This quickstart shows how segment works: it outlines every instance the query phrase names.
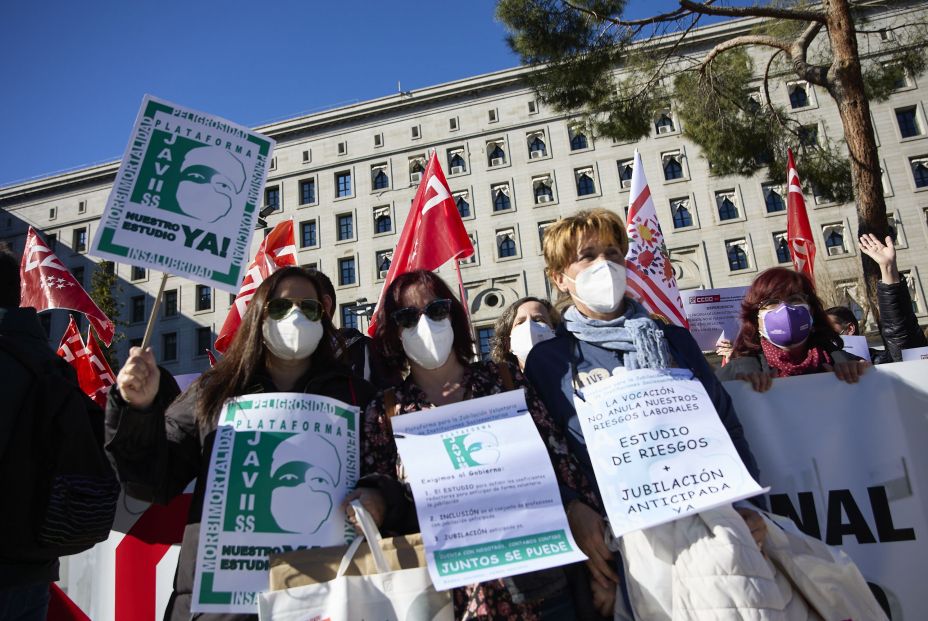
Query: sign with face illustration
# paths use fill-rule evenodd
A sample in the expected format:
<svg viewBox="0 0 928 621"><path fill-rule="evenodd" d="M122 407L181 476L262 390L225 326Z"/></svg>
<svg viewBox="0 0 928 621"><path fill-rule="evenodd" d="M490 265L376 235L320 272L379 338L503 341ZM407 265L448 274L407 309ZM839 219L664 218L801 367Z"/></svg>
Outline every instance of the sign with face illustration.
<svg viewBox="0 0 928 621"><path fill-rule="evenodd" d="M237 398L227 403L222 412L214 443L203 510L194 589L193 612L256 612L257 594L268 587L268 554L318 546L339 545L354 535L338 506L358 480L357 408L332 399L295 393L268 393Z"/></svg>
<svg viewBox="0 0 928 621"><path fill-rule="evenodd" d="M147 95L144 99L91 250L92 255L163 271L232 292L237 292L248 257L252 232L274 143L272 139L220 118L185 108Z"/></svg>

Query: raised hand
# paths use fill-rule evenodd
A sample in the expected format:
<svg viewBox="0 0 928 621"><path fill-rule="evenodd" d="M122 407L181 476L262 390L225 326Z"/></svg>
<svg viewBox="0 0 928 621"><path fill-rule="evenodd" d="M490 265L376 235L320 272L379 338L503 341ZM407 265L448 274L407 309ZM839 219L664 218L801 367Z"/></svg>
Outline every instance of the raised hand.
<svg viewBox="0 0 928 621"><path fill-rule="evenodd" d="M160 371L155 361L153 353L150 347L143 350L138 347L131 347L128 359L117 375L116 383L120 393L125 401L132 407L138 409L146 409L151 405L157 394L160 381Z"/></svg>

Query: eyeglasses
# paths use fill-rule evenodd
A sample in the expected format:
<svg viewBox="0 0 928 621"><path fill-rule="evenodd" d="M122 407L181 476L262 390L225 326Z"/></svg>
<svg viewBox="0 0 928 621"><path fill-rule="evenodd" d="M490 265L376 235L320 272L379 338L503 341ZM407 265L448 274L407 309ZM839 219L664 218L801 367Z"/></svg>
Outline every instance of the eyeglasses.
<svg viewBox="0 0 928 621"><path fill-rule="evenodd" d="M450 299L436 299L429 303L422 309L415 307L407 307L396 310L391 315L392 320L402 328L409 328L415 326L418 322L421 315L424 314L432 321L442 321L450 315L452 303Z"/></svg>
<svg viewBox="0 0 928 621"><path fill-rule="evenodd" d="M790 305L810 304L809 298L805 294L797 293L782 299L768 299L761 303L759 310L771 309L783 303Z"/></svg>
<svg viewBox="0 0 928 621"><path fill-rule="evenodd" d="M268 301L265 306L266 313L269 318L275 320L281 320L288 314L293 306L297 306L309 321L319 321L323 314L323 309L322 305L318 300L301 298L289 298L283 297L273 299Z"/></svg>

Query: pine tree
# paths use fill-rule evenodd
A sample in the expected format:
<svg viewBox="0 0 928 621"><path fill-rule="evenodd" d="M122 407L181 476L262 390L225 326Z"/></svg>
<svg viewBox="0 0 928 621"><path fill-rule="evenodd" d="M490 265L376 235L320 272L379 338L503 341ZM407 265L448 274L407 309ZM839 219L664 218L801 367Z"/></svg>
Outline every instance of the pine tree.
<svg viewBox="0 0 928 621"><path fill-rule="evenodd" d="M121 290L115 270L115 264L110 261L101 261L95 267L91 279L91 287L88 293L103 313L113 321L116 326L125 325L120 319L121 304L117 301ZM121 332L117 330L110 346L105 346L103 342L98 340L110 366L113 370L117 370L121 367L116 357L116 345L126 336Z"/></svg>

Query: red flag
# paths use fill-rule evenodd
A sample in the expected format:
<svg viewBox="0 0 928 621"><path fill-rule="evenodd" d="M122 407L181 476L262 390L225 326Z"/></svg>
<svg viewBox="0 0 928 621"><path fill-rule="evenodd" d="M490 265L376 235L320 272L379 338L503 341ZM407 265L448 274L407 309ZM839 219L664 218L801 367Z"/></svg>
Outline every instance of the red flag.
<svg viewBox="0 0 928 621"><path fill-rule="evenodd" d="M627 227L629 246L626 258L627 285L629 293L649 311L662 317L671 323L688 328L688 323L676 281L674 272L658 220L656 210L652 200L640 156L636 149L634 156Z"/></svg>
<svg viewBox="0 0 928 621"><path fill-rule="evenodd" d="M261 282L279 268L297 265L293 220L286 220L279 223L261 243L253 261L249 264L243 282L216 340L214 347L219 353L224 353L238 329L247 306Z"/></svg>
<svg viewBox="0 0 928 621"><path fill-rule="evenodd" d="M103 409L106 405L107 395L110 389L115 383L115 376L92 332L88 328L88 334L83 362L78 368L78 377L81 388L89 396Z"/></svg>
<svg viewBox="0 0 928 621"><path fill-rule="evenodd" d="M214 355L210 349L206 349L205 351L208 357L210 367L214 367L216 365L217 361Z"/></svg>
<svg viewBox="0 0 928 621"><path fill-rule="evenodd" d="M787 203L788 207L787 222L787 240L795 270L807 275L811 282L815 282L813 273L816 248L812 234L800 181L795 166L791 149L788 149L788 163L787 174L788 192Z"/></svg>
<svg viewBox="0 0 928 621"><path fill-rule="evenodd" d="M394 252L381 294L380 303L391 282L401 274L419 269L435 270L450 259L458 260L473 256L474 249L463 223L436 154L432 153ZM374 334L376 326L372 318L368 331L370 335Z"/></svg>
<svg viewBox="0 0 928 621"><path fill-rule="evenodd" d="M26 243L21 263L21 307L33 307L40 311L59 308L73 310L84 314L106 345L110 344L114 335L115 327L113 323L98 307L68 269L59 260L54 252L41 241L33 228L29 227Z"/></svg>
<svg viewBox="0 0 928 621"><path fill-rule="evenodd" d="M62 337L57 352L58 355L76 367L75 358L84 354L83 353L85 346L73 315L71 315L68 327Z"/></svg>

